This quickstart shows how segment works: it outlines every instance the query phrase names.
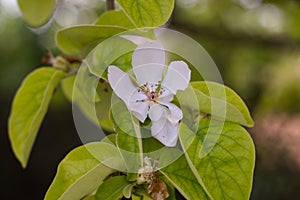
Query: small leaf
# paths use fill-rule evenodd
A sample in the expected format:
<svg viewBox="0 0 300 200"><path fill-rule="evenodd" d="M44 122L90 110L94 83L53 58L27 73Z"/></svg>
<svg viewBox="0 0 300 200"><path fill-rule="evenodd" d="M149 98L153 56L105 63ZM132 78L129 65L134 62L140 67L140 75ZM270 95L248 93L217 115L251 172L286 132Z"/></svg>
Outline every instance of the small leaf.
<svg viewBox="0 0 300 200"><path fill-rule="evenodd" d="M186 158L190 167L198 181L209 193L213 199L236 199L240 200L245 199L249 199L251 190L255 156L254 147L252 140L246 130L239 125L234 123L228 122L223 123L209 118L201 119L199 126L200 128L195 136L185 125L180 132L180 140L186 152ZM211 138L217 138L217 140L213 139L217 143L211 148L210 146L206 147L204 140L208 135ZM205 157L200 157L203 149L207 148L211 149L206 155ZM190 145L188 141L193 141Z"/></svg>
<svg viewBox="0 0 300 200"><path fill-rule="evenodd" d="M174 7L174 0L157 0L153 1L145 0L117 0L117 1L123 9L125 13L131 20L137 28L159 27L159 26L163 25L167 22L171 15Z"/></svg>
<svg viewBox="0 0 300 200"><path fill-rule="evenodd" d="M9 135L13 150L16 156L21 163L24 168L25 168L34 142L38 131L41 124L46 113L52 96L55 89L60 81L66 74L53 68L42 67L34 71L26 77L21 86L18 90L14 99L10 116L9 121Z"/></svg>
<svg viewBox="0 0 300 200"><path fill-rule="evenodd" d="M31 26L36 27L40 26L44 24L49 20L53 13L55 6L56 0L42 0L44 1L36 0L18 0L18 4L22 13L24 20Z"/></svg>
<svg viewBox="0 0 300 200"><path fill-rule="evenodd" d="M152 196L149 196L146 190L144 189L137 188L137 190L136 188L134 194L132 194L132 200L154 200L150 197Z"/></svg>
<svg viewBox="0 0 300 200"><path fill-rule="evenodd" d="M94 195L92 195L90 196L86 197L82 200L95 200L95 196Z"/></svg>
<svg viewBox="0 0 300 200"><path fill-rule="evenodd" d="M132 198L132 200L144 200L143 196L134 195L133 193ZM152 200L151 197L150 200Z"/></svg>
<svg viewBox="0 0 300 200"><path fill-rule="evenodd" d="M131 69L132 69L131 65L132 51L136 50L136 45L130 41L120 37L116 36L115 36L104 41L95 48L91 54L87 57L86 61L91 72L99 77L104 77L104 73L109 65L115 65L121 69L126 72Z"/></svg>
<svg viewBox="0 0 300 200"><path fill-rule="evenodd" d="M213 82L208 82L200 81L198 82L192 82L191 85L195 90L195 93L198 99L199 107L201 112L211 114L213 118L224 120L225 116L225 121L229 121L237 123L245 126L252 127L253 125L253 121L250 115L249 111L247 107L241 98L231 89L223 85Z"/></svg>
<svg viewBox="0 0 300 200"><path fill-rule="evenodd" d="M161 172L172 184L186 199L194 200L195 199L199 199L204 200L209 198L206 193L201 186L193 173L190 168L186 160L184 155L183 154L180 158L168 166L160 170Z"/></svg>
<svg viewBox="0 0 300 200"><path fill-rule="evenodd" d="M107 82L102 82L95 76L91 75L87 66L83 64L80 68L77 75L75 80L73 93L72 100L79 108L86 117L97 126L100 124L102 128L108 131L113 132L113 126L111 120L109 119L109 115L111 103L112 90Z"/></svg>
<svg viewBox="0 0 300 200"><path fill-rule="evenodd" d="M119 154L118 150L112 145L107 143L99 142L94 142L77 148L71 151L62 161L59 165L57 173L45 197L45 200L55 199L66 200L80 199L90 194L95 190L102 184L104 179L110 174L116 171L116 169L124 170L122 159ZM107 167L112 165L114 163L114 169Z"/></svg>
<svg viewBox="0 0 300 200"><path fill-rule="evenodd" d="M127 182L126 176L114 176L116 177L112 177L105 181L103 182L105 183L101 184L97 191L95 195L95 200L117 200L122 198L123 196L123 191L126 186L131 185L128 181Z"/></svg>
<svg viewBox="0 0 300 200"><path fill-rule="evenodd" d="M110 134L105 137L101 140L101 142L105 142L111 144L116 144L116 135L117 134L114 133Z"/></svg>
<svg viewBox="0 0 300 200"><path fill-rule="evenodd" d="M94 104L98 102L102 99L96 91L97 85L98 87L99 79L98 77L92 75L84 62L81 66L81 67L77 73L75 85L74 85L77 91L78 90L81 92L82 96L85 100Z"/></svg>
<svg viewBox="0 0 300 200"><path fill-rule="evenodd" d="M111 103L112 89L107 81L106 81L102 79L102 80L99 81L97 89L97 93L100 98L100 101L95 104L95 107L98 121L101 127L105 130L109 132L113 132L114 131L112 122L110 119L109 112L110 114Z"/></svg>
<svg viewBox="0 0 300 200"><path fill-rule="evenodd" d="M67 99L68 101L72 102L72 96L73 88L76 77L77 76L72 76L64 78L61 82L61 86L63 93Z"/></svg>
<svg viewBox="0 0 300 200"><path fill-rule="evenodd" d="M117 136L116 142L119 149L123 157L127 167L128 172L128 181L132 181L136 180L138 171L141 167L143 158L142 151L143 153L142 147L141 134L138 120L134 118L128 110L125 104L121 100L117 99L113 99L111 116L113 120L114 125ZM113 97L116 98L118 97Z"/></svg>
<svg viewBox="0 0 300 200"><path fill-rule="evenodd" d="M106 26L92 25L83 25L81 26L75 26L68 28L63 29L59 31L58 32L56 36L56 41L57 45L60 49L62 51L67 54L78 54L87 53L93 48L100 42L106 38L110 37L121 32L127 30L121 27Z"/></svg>
<svg viewBox="0 0 300 200"><path fill-rule="evenodd" d="M113 11L109 11L101 15L95 24L98 25L108 25L122 27L128 29L134 29L135 27L133 23L132 23L128 17L128 16L125 15L124 11L120 10L111 10Z"/></svg>
<svg viewBox="0 0 300 200"><path fill-rule="evenodd" d="M123 192L123 196L126 198L130 198L132 193L132 190L134 186L134 184L128 184L128 185L124 187Z"/></svg>

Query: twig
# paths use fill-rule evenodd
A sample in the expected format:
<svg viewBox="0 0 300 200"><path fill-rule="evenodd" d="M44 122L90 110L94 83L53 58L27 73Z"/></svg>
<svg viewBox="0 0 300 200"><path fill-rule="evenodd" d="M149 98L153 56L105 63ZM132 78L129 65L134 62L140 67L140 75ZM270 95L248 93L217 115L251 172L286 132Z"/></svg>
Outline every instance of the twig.
<svg viewBox="0 0 300 200"><path fill-rule="evenodd" d="M114 10L115 9L114 0L106 0L107 6L107 10Z"/></svg>

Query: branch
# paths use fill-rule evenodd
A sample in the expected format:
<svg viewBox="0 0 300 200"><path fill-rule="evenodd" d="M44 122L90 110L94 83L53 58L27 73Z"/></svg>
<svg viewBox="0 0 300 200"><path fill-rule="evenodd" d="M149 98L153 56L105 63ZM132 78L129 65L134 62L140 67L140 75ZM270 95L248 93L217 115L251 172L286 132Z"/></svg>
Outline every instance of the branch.
<svg viewBox="0 0 300 200"><path fill-rule="evenodd" d="M114 0L106 0L107 6L107 10L114 10L115 9Z"/></svg>

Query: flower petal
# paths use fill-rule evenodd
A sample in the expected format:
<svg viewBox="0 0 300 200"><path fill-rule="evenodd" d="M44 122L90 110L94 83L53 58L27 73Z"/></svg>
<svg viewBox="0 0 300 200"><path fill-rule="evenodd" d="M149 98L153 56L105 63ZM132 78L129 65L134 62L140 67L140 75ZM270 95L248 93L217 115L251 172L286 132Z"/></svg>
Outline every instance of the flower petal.
<svg viewBox="0 0 300 200"><path fill-rule="evenodd" d="M148 99L147 95L143 92L139 92L139 90L137 87L133 94L132 97L131 95L129 101L132 102L140 102Z"/></svg>
<svg viewBox="0 0 300 200"><path fill-rule="evenodd" d="M128 107L128 103L131 96L137 87L133 84L128 74L127 74L115 66L109 66L108 71L108 80L115 94L124 101L124 102Z"/></svg>
<svg viewBox="0 0 300 200"><path fill-rule="evenodd" d="M163 109L164 109L161 105L155 104L151 106L149 112L149 117L152 121L156 121L160 120L164 117L166 113Z"/></svg>
<svg viewBox="0 0 300 200"><path fill-rule="evenodd" d="M162 83L162 85L169 89L173 94L176 94L177 90L182 90L186 89L190 81L191 73L190 69L189 69L187 64L183 61L172 61L169 66L166 74Z"/></svg>
<svg viewBox="0 0 300 200"><path fill-rule="evenodd" d="M147 117L148 112L149 108L149 103L147 102L130 102L128 106L128 108L137 119L143 123L144 123L144 122Z"/></svg>
<svg viewBox="0 0 300 200"><path fill-rule="evenodd" d="M160 121L156 122L152 121L152 125L151 130L152 136L158 140L163 144L166 146L170 147L174 147L176 145L178 138L178 123L174 125L167 120L166 120L163 127L160 127L161 123ZM157 129L158 127L160 128L158 129Z"/></svg>
<svg viewBox="0 0 300 200"><path fill-rule="evenodd" d="M174 94L167 89L165 88L163 88L164 90L162 94L158 97L158 102L161 103L168 103L172 101L173 101L174 97Z"/></svg>
<svg viewBox="0 0 300 200"><path fill-rule="evenodd" d="M169 111L169 114L166 115L166 118L174 125L178 123L180 119L181 120L183 116L182 110L175 105L176 104L168 103L160 103L168 107Z"/></svg>
<svg viewBox="0 0 300 200"><path fill-rule="evenodd" d="M152 105L149 111L149 116L151 119L152 126L151 127L151 132L152 136L159 140L160 142L169 147L172 147L176 145L178 137L178 123L173 124L167 118L170 113L170 109L167 108L163 106L159 105L155 104L157 105Z"/></svg>
<svg viewBox="0 0 300 200"><path fill-rule="evenodd" d="M164 70L165 64L165 55L163 47L158 43L156 42L148 42L140 45L137 48L134 52L132 58L132 64L134 72L136 76L137 82L142 85L143 84L147 82L151 83L156 83L162 79L162 74Z"/></svg>

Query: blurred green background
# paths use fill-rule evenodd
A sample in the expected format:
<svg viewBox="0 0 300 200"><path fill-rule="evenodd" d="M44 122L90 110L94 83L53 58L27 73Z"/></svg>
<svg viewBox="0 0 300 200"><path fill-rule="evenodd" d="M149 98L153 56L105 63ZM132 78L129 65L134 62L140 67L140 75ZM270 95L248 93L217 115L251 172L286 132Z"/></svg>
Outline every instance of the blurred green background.
<svg viewBox="0 0 300 200"><path fill-rule="evenodd" d="M234 89L245 101L249 107L256 123L255 127L249 130L257 148L257 158L252 195L250 199L288 199L295 200L300 199L300 53L300 1L293 0L177 0L176 5L169 28L181 31L197 40L209 53L221 71L224 83ZM81 144L74 127L71 110L71 105L62 95L60 89L56 92L52 103L41 128L29 161L28 168L23 170L11 151L7 131L7 122L13 97L23 78L35 68L42 66L41 59L45 52L46 48L53 50L54 54L60 53L55 47L55 31L62 27L78 24L91 23L107 8L103 0L60 0L54 16L50 23L39 29L30 29L21 19L15 0L0 0L0 101L1 105L0 116L0 152L1 156L0 199L42 199L55 174L58 163L71 149Z"/></svg>

